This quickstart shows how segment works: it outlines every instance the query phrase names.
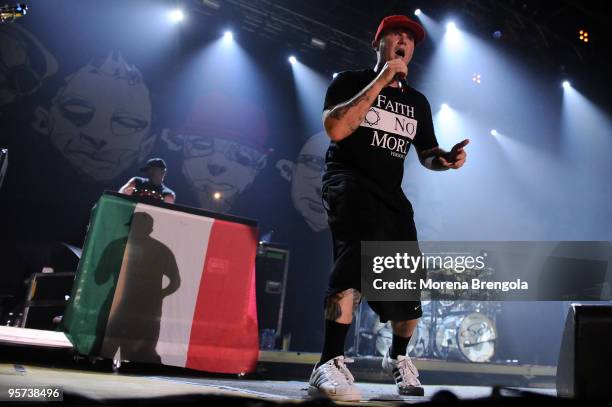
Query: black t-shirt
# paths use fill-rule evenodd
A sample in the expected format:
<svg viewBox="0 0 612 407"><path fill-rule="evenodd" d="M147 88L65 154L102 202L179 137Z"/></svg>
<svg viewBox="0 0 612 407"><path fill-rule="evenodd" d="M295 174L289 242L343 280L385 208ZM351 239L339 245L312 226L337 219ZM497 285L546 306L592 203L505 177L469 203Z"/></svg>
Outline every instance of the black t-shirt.
<svg viewBox="0 0 612 407"><path fill-rule="evenodd" d="M360 179L362 183L384 198L388 198L400 192L404 169L404 160L412 143L420 150L432 148L438 146L434 130L430 105L425 96L413 88L404 84L402 88L385 87L376 98L360 126L349 136L338 142L331 141L326 154L326 168L323 174L323 186L341 177L355 177ZM339 73L329 86L325 97L324 110L351 99L370 83L378 75L372 68L354 71L346 71Z"/></svg>
<svg viewBox="0 0 612 407"><path fill-rule="evenodd" d="M132 195L137 196L143 198L148 198L154 200L162 200L168 195L176 196L175 194L170 188L166 187L163 183L160 185L156 185L150 182L148 178L134 177L135 185L135 189Z"/></svg>

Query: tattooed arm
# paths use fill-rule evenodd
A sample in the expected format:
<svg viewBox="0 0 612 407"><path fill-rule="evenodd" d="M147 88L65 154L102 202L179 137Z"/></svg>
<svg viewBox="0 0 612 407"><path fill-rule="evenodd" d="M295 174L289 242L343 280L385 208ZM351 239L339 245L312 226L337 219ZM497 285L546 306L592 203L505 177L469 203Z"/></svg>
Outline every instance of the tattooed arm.
<svg viewBox="0 0 612 407"><path fill-rule="evenodd" d="M375 99L383 87L378 78L371 82L361 91L351 99L343 103L341 103L323 112L323 121L326 132L333 141L339 141L347 137L355 131L363 121L366 114L372 105Z"/></svg>
<svg viewBox="0 0 612 407"><path fill-rule="evenodd" d="M323 112L323 122L327 135L334 141L339 141L351 135L359 126L378 95L384 87L393 82L396 75L401 74L405 76L407 69L406 64L399 59L387 61L376 78L371 82L355 96L347 101L334 106L328 109Z"/></svg>

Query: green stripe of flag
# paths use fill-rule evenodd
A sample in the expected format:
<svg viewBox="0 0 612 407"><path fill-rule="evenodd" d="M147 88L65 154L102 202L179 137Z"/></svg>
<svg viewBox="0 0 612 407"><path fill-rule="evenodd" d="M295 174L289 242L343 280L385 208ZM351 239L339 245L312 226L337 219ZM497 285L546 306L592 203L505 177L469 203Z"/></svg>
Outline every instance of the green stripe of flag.
<svg viewBox="0 0 612 407"><path fill-rule="evenodd" d="M98 355L100 349L114 293L124 254L130 228L129 223L137 203L109 195L103 195L92 210L92 216L82 254L79 264L73 289L60 329L65 332L79 354L88 355Z"/></svg>

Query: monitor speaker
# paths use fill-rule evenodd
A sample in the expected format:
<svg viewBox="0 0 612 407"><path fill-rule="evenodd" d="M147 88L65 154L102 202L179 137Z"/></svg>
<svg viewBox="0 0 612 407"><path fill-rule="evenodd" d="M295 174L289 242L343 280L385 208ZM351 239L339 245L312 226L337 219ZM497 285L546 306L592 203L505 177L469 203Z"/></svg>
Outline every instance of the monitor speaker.
<svg viewBox="0 0 612 407"><path fill-rule="evenodd" d="M557 395L562 396L593 400L612 400L612 385L610 378L609 370L612 365L612 305L590 305L572 304L567 315L558 362L556 379Z"/></svg>

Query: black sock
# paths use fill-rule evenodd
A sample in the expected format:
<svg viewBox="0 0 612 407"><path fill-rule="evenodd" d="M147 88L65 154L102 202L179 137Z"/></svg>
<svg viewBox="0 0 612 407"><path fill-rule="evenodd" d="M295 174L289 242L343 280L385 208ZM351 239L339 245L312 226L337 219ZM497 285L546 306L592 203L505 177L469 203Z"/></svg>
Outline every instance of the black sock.
<svg viewBox="0 0 612 407"><path fill-rule="evenodd" d="M329 320L325 320L324 345L320 360L317 367L333 358L344 354L344 345L346 336L350 327L350 324L344 324Z"/></svg>
<svg viewBox="0 0 612 407"><path fill-rule="evenodd" d="M391 359L397 359L398 355L406 355L407 347L411 337L404 337L393 334L392 343L390 350L389 351Z"/></svg>

